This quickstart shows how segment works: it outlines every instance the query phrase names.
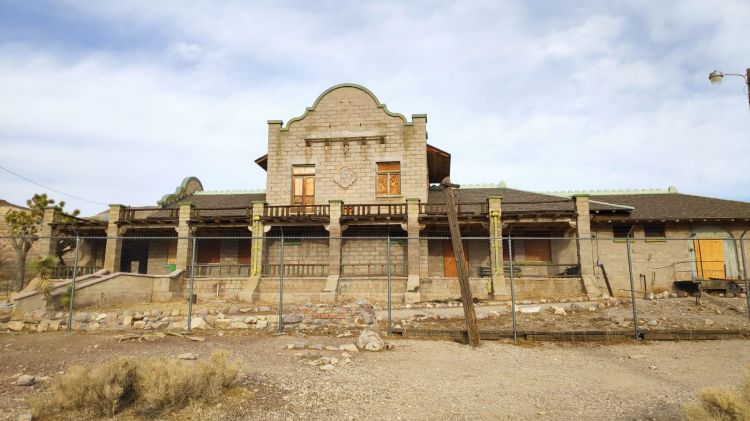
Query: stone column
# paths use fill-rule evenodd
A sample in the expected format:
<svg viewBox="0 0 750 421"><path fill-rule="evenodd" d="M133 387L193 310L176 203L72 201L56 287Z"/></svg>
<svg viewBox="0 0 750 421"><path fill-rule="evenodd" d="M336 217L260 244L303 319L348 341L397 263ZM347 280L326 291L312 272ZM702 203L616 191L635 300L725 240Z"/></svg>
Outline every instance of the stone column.
<svg viewBox="0 0 750 421"><path fill-rule="evenodd" d="M502 219L501 218L501 196L490 196L488 200L489 236L491 275L492 288L491 293L496 297L508 297L509 295L507 287L505 283L503 265Z"/></svg>
<svg viewBox="0 0 750 421"><path fill-rule="evenodd" d="M591 298L602 295L595 283L592 238L590 226L589 195L585 194L578 194L573 196L575 206L576 224L576 232L577 252L583 284L586 294Z"/></svg>
<svg viewBox="0 0 750 421"><path fill-rule="evenodd" d="M419 208L420 200L415 198L406 198L407 208L407 234L408 238L407 243L407 275L408 273L407 288L405 294L405 303L412 303L421 301L421 294L419 290L420 284L420 245L419 234L420 230L418 216L419 218Z"/></svg>
<svg viewBox="0 0 750 421"><path fill-rule="evenodd" d="M238 293L238 299L251 302L257 300L257 289L261 278L265 228L262 219L264 213L265 201L252 201L251 224L248 228L251 232L252 239L251 242L251 252L249 276L248 281L242 281L240 289Z"/></svg>
<svg viewBox="0 0 750 421"><path fill-rule="evenodd" d="M55 209L51 207L47 207L44 211L41 228L38 234L39 238L37 242L39 256L55 256L56 252L56 241L53 240L53 231L52 224L54 223L55 213ZM31 257L32 252L30 252L28 257Z"/></svg>
<svg viewBox="0 0 750 421"><path fill-rule="evenodd" d="M329 200L329 204L330 208L329 213L330 221L326 228L329 233L329 258L328 277L321 295L321 300L325 302L335 302L341 271L341 252L342 242L341 238L342 232L340 221L342 210L343 201L339 200Z"/></svg>
<svg viewBox="0 0 750 421"><path fill-rule="evenodd" d="M117 223L119 220L121 211L124 207L119 204L111 204L108 217L107 235L104 262L104 269L112 273L120 271L120 264L122 244L122 240L120 237L120 231Z"/></svg>
<svg viewBox="0 0 750 421"><path fill-rule="evenodd" d="M193 209L192 203L188 202L182 202L179 206L179 211L177 231L177 247L175 261L176 269L180 269L187 270L192 263L193 245L193 240L188 222L191 217Z"/></svg>

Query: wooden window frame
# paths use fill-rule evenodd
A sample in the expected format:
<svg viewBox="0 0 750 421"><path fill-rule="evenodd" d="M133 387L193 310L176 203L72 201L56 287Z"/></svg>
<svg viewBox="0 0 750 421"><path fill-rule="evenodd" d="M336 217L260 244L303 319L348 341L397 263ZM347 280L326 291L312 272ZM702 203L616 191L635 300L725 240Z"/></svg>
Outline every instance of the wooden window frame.
<svg viewBox="0 0 750 421"><path fill-rule="evenodd" d="M314 206L310 209L314 209L315 199L315 191L317 188L315 184L316 169L314 164L300 164L291 166L291 177L290 200L290 205L295 206ZM312 178L313 180L313 188L314 190L312 196L313 203L304 203L305 179ZM300 203L295 203L295 186L295 180L298 178L302 180L302 193ZM295 169L312 168L312 173L295 173Z"/></svg>
<svg viewBox="0 0 750 421"><path fill-rule="evenodd" d="M666 240L666 224L648 224L644 226L644 236L647 241L662 241Z"/></svg>
<svg viewBox="0 0 750 421"><path fill-rule="evenodd" d="M376 197L399 197L402 195L401 171L401 161L383 161L381 162L376 162L376 172L375 185ZM378 180L380 176L386 176L386 185L387 193L380 193L378 190ZM398 186L399 190L395 193L391 191L391 177L395 176L398 177ZM398 165L398 170L389 169L381 170L380 165L394 164Z"/></svg>
<svg viewBox="0 0 750 421"><path fill-rule="evenodd" d="M631 229L634 226L630 225L613 225L612 228L613 239L616 241L626 241L627 239L627 234ZM622 229L626 229L624 236L621 230L624 230Z"/></svg>

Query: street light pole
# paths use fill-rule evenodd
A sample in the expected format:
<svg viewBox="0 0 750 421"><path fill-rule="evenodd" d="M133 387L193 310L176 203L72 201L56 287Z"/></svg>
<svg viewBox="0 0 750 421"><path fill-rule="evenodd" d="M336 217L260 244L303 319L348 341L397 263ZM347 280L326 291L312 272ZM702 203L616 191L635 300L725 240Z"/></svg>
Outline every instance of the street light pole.
<svg viewBox="0 0 750 421"><path fill-rule="evenodd" d="M720 84L724 76L736 76L741 77L744 79L748 96L748 103L750 107L750 68L746 68L746 75L741 74L727 73L725 74L720 71L716 70L710 73L708 77L710 82L713 84Z"/></svg>

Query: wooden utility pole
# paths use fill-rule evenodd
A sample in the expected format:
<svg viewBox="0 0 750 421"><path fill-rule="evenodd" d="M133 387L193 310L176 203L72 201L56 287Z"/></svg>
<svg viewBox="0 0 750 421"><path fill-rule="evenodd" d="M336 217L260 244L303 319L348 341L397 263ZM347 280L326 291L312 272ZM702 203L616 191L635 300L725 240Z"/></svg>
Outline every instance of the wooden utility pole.
<svg viewBox="0 0 750 421"><path fill-rule="evenodd" d="M464 253L457 213L457 209L453 192L453 188L458 188L461 186L452 184L448 176L442 180L441 184L444 188L445 200L453 250L456 261L464 313L467 326L469 344L473 347L478 347L480 344L480 338L469 280L468 268Z"/></svg>

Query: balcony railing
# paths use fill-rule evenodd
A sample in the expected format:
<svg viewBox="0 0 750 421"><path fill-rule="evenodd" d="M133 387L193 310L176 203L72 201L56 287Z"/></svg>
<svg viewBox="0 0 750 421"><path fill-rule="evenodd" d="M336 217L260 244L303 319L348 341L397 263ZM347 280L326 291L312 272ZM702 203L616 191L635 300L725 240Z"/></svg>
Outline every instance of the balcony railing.
<svg viewBox="0 0 750 421"><path fill-rule="evenodd" d="M328 276L329 264L284 264L284 277L323 277ZM261 274L265 277L279 277L281 274L281 264L263 264Z"/></svg>
<svg viewBox="0 0 750 421"><path fill-rule="evenodd" d="M69 279L73 278L73 274L74 268L71 266L59 266L54 268L52 274L51 279ZM77 266L77 273L76 277L92 274L102 269L102 266Z"/></svg>
<svg viewBox="0 0 750 421"><path fill-rule="evenodd" d="M402 203L400 204L359 204L343 205L342 210L342 218L347 219L359 219L363 218L384 219L404 219L407 214L407 205Z"/></svg>
<svg viewBox="0 0 750 421"><path fill-rule="evenodd" d="M457 206L457 212L459 217L488 215L489 205L485 202L479 202L477 203L459 203ZM420 205L420 215L433 216L443 216L447 215L447 206L444 204L432 204L424 203Z"/></svg>
<svg viewBox="0 0 750 421"><path fill-rule="evenodd" d="M288 206L265 206L263 214L264 218L294 218L307 217L311 218L320 217L329 217L330 211L330 205L290 205Z"/></svg>
<svg viewBox="0 0 750 421"><path fill-rule="evenodd" d="M194 266L195 272L195 278L217 278L240 277L250 277L250 264L197 264Z"/></svg>
<svg viewBox="0 0 750 421"><path fill-rule="evenodd" d="M136 223L152 223L156 224L163 223L177 223L179 216L179 209L175 208L171 209L167 209L158 207L140 208L130 208L126 207L121 209L119 217L119 222Z"/></svg>
<svg viewBox="0 0 750 421"><path fill-rule="evenodd" d="M388 263L361 263L359 264L341 264L342 276L356 277L373 276L388 276ZM391 263L391 276L407 276L407 264L403 263Z"/></svg>
<svg viewBox="0 0 750 421"><path fill-rule="evenodd" d="M190 218L191 222L216 223L230 223L234 222L243 223L248 223L252 217L252 208L246 206L244 207L224 207L202 208L196 208L192 210Z"/></svg>

